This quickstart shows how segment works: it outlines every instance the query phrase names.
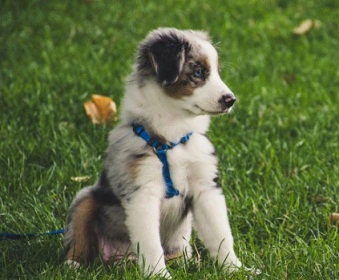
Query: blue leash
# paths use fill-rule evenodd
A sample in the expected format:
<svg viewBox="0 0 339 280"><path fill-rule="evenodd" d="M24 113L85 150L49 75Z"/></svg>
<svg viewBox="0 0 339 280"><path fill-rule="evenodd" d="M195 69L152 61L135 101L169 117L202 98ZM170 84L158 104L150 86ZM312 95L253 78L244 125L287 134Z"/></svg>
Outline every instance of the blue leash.
<svg viewBox="0 0 339 280"><path fill-rule="evenodd" d="M133 124L133 129L134 133L146 141L147 144L152 147L154 151L163 165L162 171L163 175L166 185L166 198L171 198L179 195L179 191L174 187L170 174L169 165L167 159L166 152L176 146L180 144L185 144L189 139L192 134L192 132L185 135L177 142L169 142L168 144L164 144L152 138L147 132L142 125L138 124Z"/></svg>
<svg viewBox="0 0 339 280"><path fill-rule="evenodd" d="M41 233L26 233L22 234L8 233L0 233L0 241L3 240L16 240L20 239L36 237L40 236L49 235L55 235L62 234L64 233L64 229L60 229L58 230L54 230Z"/></svg>

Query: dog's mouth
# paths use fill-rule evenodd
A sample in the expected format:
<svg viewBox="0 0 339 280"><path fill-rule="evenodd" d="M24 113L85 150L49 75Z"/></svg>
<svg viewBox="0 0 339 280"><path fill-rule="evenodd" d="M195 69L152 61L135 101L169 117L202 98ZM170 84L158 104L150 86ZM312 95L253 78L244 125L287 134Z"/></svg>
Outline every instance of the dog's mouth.
<svg viewBox="0 0 339 280"><path fill-rule="evenodd" d="M207 114L212 116L215 115L215 116L225 114L229 112L230 112L232 107L227 108L224 110L216 111L212 111L206 110L197 105L194 106L199 109L202 113Z"/></svg>

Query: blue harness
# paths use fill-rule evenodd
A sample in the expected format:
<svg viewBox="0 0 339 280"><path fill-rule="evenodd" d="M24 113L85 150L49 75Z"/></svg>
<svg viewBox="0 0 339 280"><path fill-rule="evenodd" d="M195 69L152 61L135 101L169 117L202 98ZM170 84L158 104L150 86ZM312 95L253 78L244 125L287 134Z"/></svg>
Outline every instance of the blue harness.
<svg viewBox="0 0 339 280"><path fill-rule="evenodd" d="M171 149L180 144L185 144L189 139L193 132L191 132L185 135L177 142L170 142L167 144L162 143L152 138L147 132L142 125L138 124L133 124L133 130L135 134L142 138L150 146L151 146L161 162L163 166L162 171L164 180L166 184L166 198L171 198L179 195L179 191L174 187L170 176L169 165L167 159L166 152Z"/></svg>

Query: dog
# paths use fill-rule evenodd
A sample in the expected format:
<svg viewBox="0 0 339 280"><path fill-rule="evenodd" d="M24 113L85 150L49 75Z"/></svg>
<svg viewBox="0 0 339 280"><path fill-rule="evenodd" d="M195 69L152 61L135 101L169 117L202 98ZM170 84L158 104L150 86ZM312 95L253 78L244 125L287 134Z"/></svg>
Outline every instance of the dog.
<svg viewBox="0 0 339 280"><path fill-rule="evenodd" d="M125 95L122 104L120 123L110 134L108 150L104 160L102 173L96 183L79 191L71 205L66 223L64 238L67 262L74 265L91 263L98 257L108 262L125 257L136 258L145 275L157 275L170 278L165 261L181 254L192 256L190 240L193 225L211 256L232 271L242 266L233 249L233 239L228 219L225 198L218 182L218 162L214 147L206 134L210 121L210 117L225 114L231 111L236 98L219 76L218 54L206 32L168 28L160 28L150 33L139 46L132 74L128 78Z"/></svg>

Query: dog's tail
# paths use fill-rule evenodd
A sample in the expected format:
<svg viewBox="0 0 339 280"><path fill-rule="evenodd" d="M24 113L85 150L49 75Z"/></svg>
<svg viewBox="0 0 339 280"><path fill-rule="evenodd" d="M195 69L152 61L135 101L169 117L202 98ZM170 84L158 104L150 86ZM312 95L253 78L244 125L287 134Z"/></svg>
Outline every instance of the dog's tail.
<svg viewBox="0 0 339 280"><path fill-rule="evenodd" d="M99 244L96 224L95 219L97 211L97 204L91 192L92 187L88 187L80 191L75 198L70 208L69 214L67 218L64 238L65 238L64 242L66 250L66 258L68 263L81 263L88 264L92 263L99 252Z"/></svg>

